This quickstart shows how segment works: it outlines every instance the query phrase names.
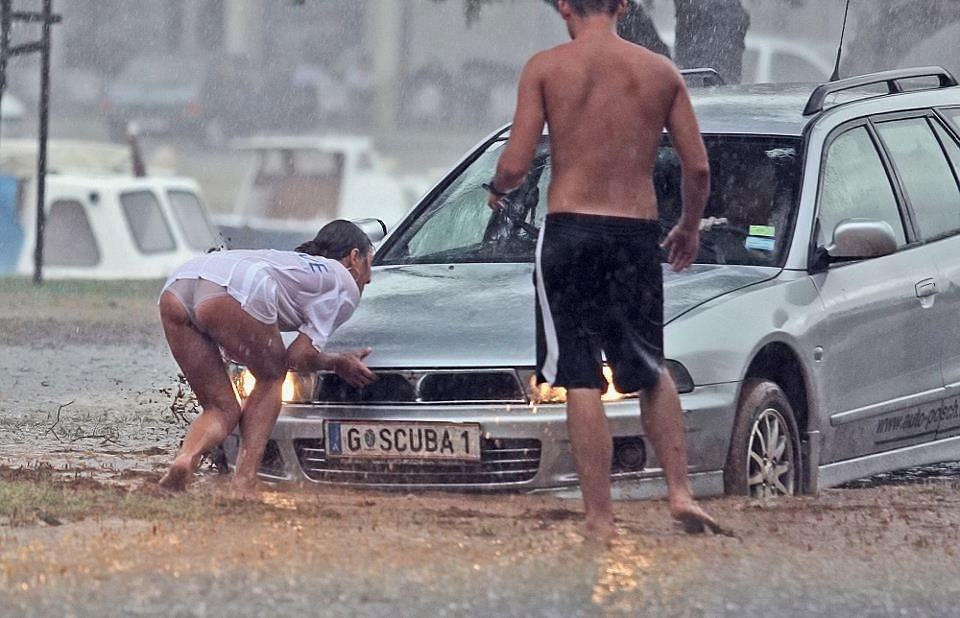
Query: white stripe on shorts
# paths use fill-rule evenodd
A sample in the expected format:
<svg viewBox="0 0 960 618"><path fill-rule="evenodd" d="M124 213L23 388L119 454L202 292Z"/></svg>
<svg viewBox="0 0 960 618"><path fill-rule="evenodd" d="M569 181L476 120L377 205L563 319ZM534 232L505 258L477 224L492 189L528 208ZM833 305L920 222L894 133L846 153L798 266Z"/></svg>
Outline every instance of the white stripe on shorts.
<svg viewBox="0 0 960 618"><path fill-rule="evenodd" d="M546 356L540 371L543 377L551 384L556 380L559 349L556 331L546 292L541 264L541 255L547 222L545 218L541 228L537 244L535 260L536 272L536 289L538 296L546 346Z"/></svg>

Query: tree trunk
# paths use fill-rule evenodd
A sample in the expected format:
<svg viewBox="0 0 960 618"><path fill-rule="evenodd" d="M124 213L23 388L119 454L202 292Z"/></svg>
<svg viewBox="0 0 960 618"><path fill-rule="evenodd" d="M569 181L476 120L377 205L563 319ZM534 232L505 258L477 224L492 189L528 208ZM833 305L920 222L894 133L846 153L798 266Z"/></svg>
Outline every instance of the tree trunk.
<svg viewBox="0 0 960 618"><path fill-rule="evenodd" d="M855 2L851 7L850 20L856 27L852 38L850 26L847 32L848 40L843 49L841 68L841 77L888 69L899 65L900 60L912 47L944 26L960 20L960 3L955 0L928 0L922 3L911 0L878 0L867 7Z"/></svg>
<svg viewBox="0 0 960 618"><path fill-rule="evenodd" d="M618 24L618 31L621 36L654 52L670 57L670 51L668 47L658 34L651 18L639 3L630 2L626 13Z"/></svg>
<svg viewBox="0 0 960 618"><path fill-rule="evenodd" d="M675 45L675 60L681 68L711 67L717 70L727 83L739 83L742 76L742 65L745 36L750 24L749 15L738 0L675 0L676 20Z"/></svg>

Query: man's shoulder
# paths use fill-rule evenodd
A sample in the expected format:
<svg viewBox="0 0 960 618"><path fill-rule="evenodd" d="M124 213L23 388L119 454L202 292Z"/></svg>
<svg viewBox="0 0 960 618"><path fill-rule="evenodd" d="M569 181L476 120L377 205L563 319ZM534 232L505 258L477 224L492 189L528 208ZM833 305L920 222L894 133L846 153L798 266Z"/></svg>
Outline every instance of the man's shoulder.
<svg viewBox="0 0 960 618"><path fill-rule="evenodd" d="M624 46L637 62L641 63L645 69L658 72L665 76L673 76L676 80L683 81L678 68L672 60L668 57L659 53L650 50L638 44L629 41L623 40Z"/></svg>
<svg viewBox="0 0 960 618"><path fill-rule="evenodd" d="M526 68L531 69L545 69L557 63L568 51L570 43L565 43L536 53L526 62Z"/></svg>

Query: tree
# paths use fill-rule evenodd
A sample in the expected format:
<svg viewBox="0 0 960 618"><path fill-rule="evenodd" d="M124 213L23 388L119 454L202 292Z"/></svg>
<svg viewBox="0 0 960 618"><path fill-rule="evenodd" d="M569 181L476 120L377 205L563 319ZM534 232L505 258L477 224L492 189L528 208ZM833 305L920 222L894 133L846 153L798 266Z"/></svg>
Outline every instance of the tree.
<svg viewBox="0 0 960 618"><path fill-rule="evenodd" d="M750 19L740 0L674 0L676 20L674 61L682 68L712 67L716 69L728 83L738 83L741 78L745 35L749 27ZM618 27L621 36L655 52L670 56L669 48L657 31L643 3L631 0L627 12ZM463 0L468 22L479 18L483 5L494 0ZM542 0L556 9L558 0Z"/></svg>
<svg viewBox="0 0 960 618"><path fill-rule="evenodd" d="M881 70L896 66L907 51L946 25L960 21L960 0L927 0L920 2L908 0L852 0L851 5L851 20L856 23L856 33L844 47L842 66L842 76ZM948 64L955 59L948 55L943 61ZM943 54L950 54L953 49L944 49ZM898 36L890 36L894 31Z"/></svg>

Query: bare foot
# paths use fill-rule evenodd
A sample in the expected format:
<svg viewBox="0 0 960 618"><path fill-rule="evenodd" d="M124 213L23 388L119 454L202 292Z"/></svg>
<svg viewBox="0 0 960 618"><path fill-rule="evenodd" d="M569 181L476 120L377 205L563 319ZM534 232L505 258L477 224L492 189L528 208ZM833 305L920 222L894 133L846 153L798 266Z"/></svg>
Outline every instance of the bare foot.
<svg viewBox="0 0 960 618"><path fill-rule="evenodd" d="M585 523L580 526L580 533L588 543L595 543L603 546L607 546L620 534L612 521L592 521L588 519Z"/></svg>
<svg viewBox="0 0 960 618"><path fill-rule="evenodd" d="M256 478L248 479L235 478L230 482L229 493L231 498L241 500L259 499L260 493L264 488L263 483Z"/></svg>
<svg viewBox="0 0 960 618"><path fill-rule="evenodd" d="M185 491L187 485L192 475L193 469L189 462L183 462L175 460L165 475L158 482L159 486L164 489L169 491L180 492Z"/></svg>
<svg viewBox="0 0 960 618"><path fill-rule="evenodd" d="M731 533L720 526L715 519L708 514L693 500L671 503L670 509L672 517L678 522L686 533L691 534L703 534L708 527L712 533L717 534L731 535Z"/></svg>

